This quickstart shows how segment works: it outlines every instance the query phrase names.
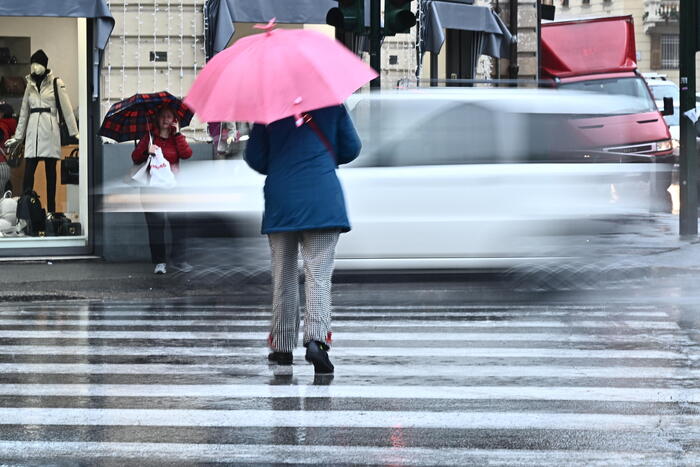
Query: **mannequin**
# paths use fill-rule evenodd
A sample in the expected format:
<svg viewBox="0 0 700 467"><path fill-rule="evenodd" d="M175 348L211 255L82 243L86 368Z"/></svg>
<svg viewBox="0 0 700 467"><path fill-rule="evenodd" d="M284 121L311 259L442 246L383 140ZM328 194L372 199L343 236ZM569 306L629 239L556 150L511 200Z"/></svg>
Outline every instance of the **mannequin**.
<svg viewBox="0 0 700 467"><path fill-rule="evenodd" d="M47 213L55 213L56 169L56 162L61 158L60 130L54 90L54 75L48 67L48 57L43 50L39 49L31 57L31 74L26 76L27 84L24 95L17 128L12 139L7 141L5 145L10 146L20 141L25 141L25 169L23 185L23 191L33 190L34 180L34 174L39 161L44 161L47 185ZM64 83L61 79L57 79L56 83L61 106L70 136L78 136L78 127Z"/></svg>

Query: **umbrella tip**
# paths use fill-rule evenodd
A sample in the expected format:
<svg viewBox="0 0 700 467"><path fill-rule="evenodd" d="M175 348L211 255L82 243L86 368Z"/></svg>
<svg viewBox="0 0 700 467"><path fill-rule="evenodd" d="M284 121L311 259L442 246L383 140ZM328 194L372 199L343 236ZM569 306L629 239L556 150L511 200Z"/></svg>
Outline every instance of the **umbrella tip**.
<svg viewBox="0 0 700 467"><path fill-rule="evenodd" d="M258 29L264 30L268 34L273 30L276 25L276 17L274 17L266 24L255 24L253 28Z"/></svg>

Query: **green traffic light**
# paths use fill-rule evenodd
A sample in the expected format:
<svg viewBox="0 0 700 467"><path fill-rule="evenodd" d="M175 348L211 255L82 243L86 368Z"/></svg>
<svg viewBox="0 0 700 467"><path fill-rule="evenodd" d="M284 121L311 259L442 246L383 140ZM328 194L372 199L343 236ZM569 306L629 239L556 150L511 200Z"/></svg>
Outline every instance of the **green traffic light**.
<svg viewBox="0 0 700 467"><path fill-rule="evenodd" d="M364 0L338 0L339 7L328 10L326 18L326 23L346 32L353 32L362 33L364 30Z"/></svg>
<svg viewBox="0 0 700 467"><path fill-rule="evenodd" d="M416 16L411 10L411 4L412 0L386 0L384 14L384 30L386 36L394 35L398 33L408 33L412 27L416 24Z"/></svg>

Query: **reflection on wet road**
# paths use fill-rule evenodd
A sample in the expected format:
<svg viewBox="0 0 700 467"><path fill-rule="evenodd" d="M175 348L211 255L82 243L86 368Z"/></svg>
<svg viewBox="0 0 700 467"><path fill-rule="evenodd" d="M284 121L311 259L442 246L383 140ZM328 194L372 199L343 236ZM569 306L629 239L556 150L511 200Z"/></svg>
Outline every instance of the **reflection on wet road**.
<svg viewBox="0 0 700 467"><path fill-rule="evenodd" d="M697 465L700 460L700 417L699 356L693 336L671 306L642 303L610 305L581 303L390 306L337 306L335 312L333 359L337 369L334 377L317 378L298 349L293 367L267 365L265 345L268 311L265 305L238 305L212 298L137 303L122 301L0 305L0 463L82 462L92 465L226 463L350 463L398 465L534 464L565 465L619 464Z"/></svg>

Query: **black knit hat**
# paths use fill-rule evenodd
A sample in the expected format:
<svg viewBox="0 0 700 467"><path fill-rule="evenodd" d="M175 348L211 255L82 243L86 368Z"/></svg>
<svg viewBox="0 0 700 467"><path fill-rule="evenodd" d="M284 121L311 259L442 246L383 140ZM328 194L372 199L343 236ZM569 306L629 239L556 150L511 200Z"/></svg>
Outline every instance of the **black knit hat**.
<svg viewBox="0 0 700 467"><path fill-rule="evenodd" d="M32 55L30 59L30 63L35 63L43 65L46 68L48 65L48 57L42 49L39 49Z"/></svg>

